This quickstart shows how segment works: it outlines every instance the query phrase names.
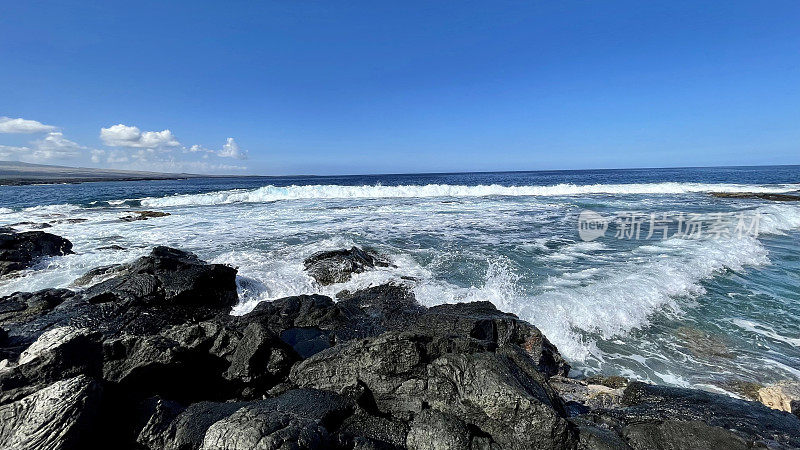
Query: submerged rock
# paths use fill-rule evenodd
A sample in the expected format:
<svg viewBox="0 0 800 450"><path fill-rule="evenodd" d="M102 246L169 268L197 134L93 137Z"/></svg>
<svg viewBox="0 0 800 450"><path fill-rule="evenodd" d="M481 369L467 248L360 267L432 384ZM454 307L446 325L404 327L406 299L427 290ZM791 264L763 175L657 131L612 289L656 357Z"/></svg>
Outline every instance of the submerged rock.
<svg viewBox="0 0 800 450"><path fill-rule="evenodd" d="M147 220L151 218L165 217L172 215L169 213L157 211L127 211L133 214L121 217L120 220L127 222L143 220Z"/></svg>
<svg viewBox="0 0 800 450"><path fill-rule="evenodd" d="M722 336L704 331L697 328L686 326L679 327L676 334L684 343L693 354L700 357L713 357L732 358L735 356L730 350Z"/></svg>
<svg viewBox="0 0 800 450"><path fill-rule="evenodd" d="M389 267L388 262L382 260L372 252L363 250L357 247L353 247L349 250L345 249L317 253L304 260L304 269L322 286L337 283L349 281L354 273L360 273L376 267Z"/></svg>
<svg viewBox="0 0 800 450"><path fill-rule="evenodd" d="M714 197L721 198L751 199L758 199L776 201L800 201L800 195L772 193L763 193L741 192L736 193L716 192L711 192L710 195Z"/></svg>
<svg viewBox="0 0 800 450"><path fill-rule="evenodd" d="M86 222L89 220L85 218L64 218L62 219L56 219L51 221L54 223L66 223L73 224Z"/></svg>
<svg viewBox="0 0 800 450"><path fill-rule="evenodd" d="M9 227L16 228L22 227L30 229L44 229L53 227L48 223L26 222L20 222L18 223L10 224Z"/></svg>
<svg viewBox="0 0 800 450"><path fill-rule="evenodd" d="M0 276L29 267L45 257L66 255L72 253L72 243L65 238L41 231L32 231L17 233L4 229L0 234Z"/></svg>
<svg viewBox="0 0 800 450"><path fill-rule="evenodd" d="M98 250L117 250L121 251L126 250L125 247L123 247L119 245L113 244L114 245L104 246L98 247Z"/></svg>

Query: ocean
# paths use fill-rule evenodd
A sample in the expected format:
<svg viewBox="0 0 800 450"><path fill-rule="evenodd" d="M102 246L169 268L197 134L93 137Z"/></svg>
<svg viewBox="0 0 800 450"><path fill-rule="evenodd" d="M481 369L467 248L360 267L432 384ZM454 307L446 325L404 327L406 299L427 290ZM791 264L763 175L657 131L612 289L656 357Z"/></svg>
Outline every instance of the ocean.
<svg viewBox="0 0 800 450"><path fill-rule="evenodd" d="M191 251L208 261L237 266L240 302L233 313L244 314L260 302L293 295L317 293L329 295L392 281L408 283L422 305L485 300L538 326L571 363L576 373L616 375L663 384L695 387L737 394L750 383L761 385L800 377L800 203L748 198L717 198L710 193L794 193L800 190L800 166L699 168L312 177L247 177L0 187L0 226L27 222L52 224L45 230L73 241L75 254L46 260L15 277L0 279L0 295L69 285L76 278L93 267L123 262L148 253L154 245L167 245ZM372 248L390 260L394 266L357 274L348 282L320 288L303 272L303 260L315 252L353 246ZM580 234L579 217L588 210L606 233ZM133 210L158 210L171 215L142 221L120 221ZM728 233L713 232L721 217L730 228ZM698 222L702 233L681 233ZM17 229L32 229L38 225L22 224ZM125 250L102 249L113 244Z"/></svg>

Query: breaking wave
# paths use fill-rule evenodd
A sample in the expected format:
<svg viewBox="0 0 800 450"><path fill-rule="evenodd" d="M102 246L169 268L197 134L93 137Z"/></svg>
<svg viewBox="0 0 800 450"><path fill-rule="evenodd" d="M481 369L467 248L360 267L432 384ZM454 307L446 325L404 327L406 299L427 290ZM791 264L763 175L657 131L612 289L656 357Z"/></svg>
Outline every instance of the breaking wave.
<svg viewBox="0 0 800 450"><path fill-rule="evenodd" d="M666 182L664 183L632 184L598 184L588 185L560 184L544 186L504 186L495 184L474 186L437 184L421 185L400 185L394 186L372 185L351 186L339 185L314 185L300 186L296 185L281 187L271 185L251 190L231 190L197 194L184 194L165 197L154 197L141 199L141 205L148 207L161 207L271 202L285 200L312 199L415 198L448 197L527 196L562 196L604 194L624 195L629 194L676 194L718 192L735 193L739 192L780 193L795 191L800 189L800 184L766 185L687 183Z"/></svg>

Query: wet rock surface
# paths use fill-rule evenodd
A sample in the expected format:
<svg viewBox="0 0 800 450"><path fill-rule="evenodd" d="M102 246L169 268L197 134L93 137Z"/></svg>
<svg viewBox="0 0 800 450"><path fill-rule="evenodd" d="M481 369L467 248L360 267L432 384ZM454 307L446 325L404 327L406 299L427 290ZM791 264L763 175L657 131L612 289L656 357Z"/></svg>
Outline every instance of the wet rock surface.
<svg viewBox="0 0 800 450"><path fill-rule="evenodd" d="M165 212L155 211L150 211L146 210L144 211L129 211L130 214L120 217L120 220L126 222L136 221L147 220L151 218L156 218L170 216L170 214Z"/></svg>
<svg viewBox="0 0 800 450"><path fill-rule="evenodd" d="M390 264L372 252L363 250L357 247L348 249L320 252L313 255L304 261L305 270L322 286L348 281L354 275L376 267L386 267Z"/></svg>
<svg viewBox="0 0 800 450"><path fill-rule="evenodd" d="M0 297L0 448L246 449L259 448L375 449L573 449L792 448L800 446L800 418L759 404L701 391L654 386L615 377L568 378L569 366L538 328L483 301L425 308L417 303L408 284L392 283L337 295L336 300L320 295L301 295L262 303L243 317L229 315L237 301L236 270L227 266L206 263L193 254L158 246L150 254L131 262L92 270L74 283L76 290L52 289ZM327 261L358 261L344 263L350 274L371 268L359 252L348 251L318 259L311 265Z"/></svg>
<svg viewBox="0 0 800 450"><path fill-rule="evenodd" d="M769 200L774 201L800 201L800 195L794 194L766 193L740 192L738 193L722 192L713 192L709 194L717 198L753 199Z"/></svg>
<svg viewBox="0 0 800 450"><path fill-rule="evenodd" d="M0 276L31 267L45 257L68 255L72 253L72 243L66 239L52 234L40 231L15 232L8 228L1 228L0 233Z"/></svg>

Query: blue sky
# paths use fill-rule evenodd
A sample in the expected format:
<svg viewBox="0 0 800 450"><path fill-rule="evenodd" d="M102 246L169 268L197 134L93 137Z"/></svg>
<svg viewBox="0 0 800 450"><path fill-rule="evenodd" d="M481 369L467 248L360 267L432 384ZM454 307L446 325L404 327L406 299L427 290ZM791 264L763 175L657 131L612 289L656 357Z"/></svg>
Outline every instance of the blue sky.
<svg viewBox="0 0 800 450"><path fill-rule="evenodd" d="M274 174L332 174L778 164L800 164L800 3L795 0L710 2L685 1L361 2L46 1L6 2L0 4L0 136L0 158L69 165L198 172Z"/></svg>

